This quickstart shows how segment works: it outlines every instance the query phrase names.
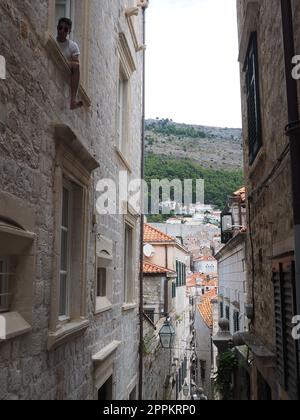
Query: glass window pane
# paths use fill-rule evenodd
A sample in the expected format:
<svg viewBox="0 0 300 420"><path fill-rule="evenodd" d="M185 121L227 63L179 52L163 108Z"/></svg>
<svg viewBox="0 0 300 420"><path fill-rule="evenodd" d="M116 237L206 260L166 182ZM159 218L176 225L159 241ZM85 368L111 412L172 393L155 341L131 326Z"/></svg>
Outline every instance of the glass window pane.
<svg viewBox="0 0 300 420"><path fill-rule="evenodd" d="M68 189L64 188L63 189L63 193L62 212L62 226L66 227L66 229L69 225L69 193Z"/></svg>
<svg viewBox="0 0 300 420"><path fill-rule="evenodd" d="M60 317L65 316L67 316L67 274L62 274L61 272L60 277L60 296L59 315Z"/></svg>
<svg viewBox="0 0 300 420"><path fill-rule="evenodd" d="M62 229L61 234L61 271L68 271L68 231Z"/></svg>

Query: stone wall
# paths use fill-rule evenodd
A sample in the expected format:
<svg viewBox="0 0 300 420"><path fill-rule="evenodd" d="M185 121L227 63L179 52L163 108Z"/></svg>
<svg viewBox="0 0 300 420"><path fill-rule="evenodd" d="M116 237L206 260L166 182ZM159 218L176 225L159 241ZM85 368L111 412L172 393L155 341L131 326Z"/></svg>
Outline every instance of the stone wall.
<svg viewBox="0 0 300 420"><path fill-rule="evenodd" d="M285 255L293 259L294 247L294 232L291 181L290 154L287 148L289 141L285 133L285 127L288 122L287 100L282 25L281 4L280 0L274 0L270 8L270 3L266 0L251 3L257 6L253 20L246 6L252 2L244 0L237 0L240 44L240 60L246 50L249 37L245 36L247 26L252 31L257 31L258 45L258 56L259 84L262 124L262 147L252 165L249 164L248 143L247 105L245 75L243 71L243 63L241 59L241 76L245 171L247 191L248 213L248 226L249 230L247 247L248 285L249 303L254 305L255 317L249 328L259 338L266 348L276 354L274 300L272 264L275 260L281 260ZM263 363L256 359L256 366L270 386L273 400L280 398L277 374L274 369L275 365L268 368ZM296 48L299 51L299 2L292 1L294 12L294 20ZM254 397L257 393L256 384L254 383ZM257 382L254 368L253 379Z"/></svg>
<svg viewBox="0 0 300 420"><path fill-rule="evenodd" d="M95 395L92 356L115 339L122 343L117 351L114 366L115 371L114 398L119 399L128 399L128 385L132 379L137 378L138 364L138 307L126 312L122 311L123 297L123 215L98 216L97 227L92 224L95 197L95 186L98 179L109 178L118 181L119 170L127 170L115 151L118 77L117 46L120 32L124 32L136 63L137 70L131 78L130 147L129 163L131 167L131 178L138 178L140 173L141 139L141 112L142 52L136 53L124 13L125 1L102 1L100 7L98 0L89 0L88 83L86 90L92 105L76 111L69 111L69 90L68 77L56 64L51 54L45 49L45 37L48 27L50 1L24 2L3 0L0 4L0 50L7 63L7 79L0 81L1 120L0 125L0 189L20 199L35 212L36 254L35 276L32 280L34 292L32 333L0 343L0 399L93 399ZM88 238L86 288L86 309L89 325L86 333L52 351L47 351L47 339L50 313L54 250L54 175L55 145L53 124L66 124L78 133L86 147L99 163L101 167L94 173L90 188L88 214ZM95 280L95 246L96 232L111 239L114 244L113 269L113 305L110 311L94 316ZM139 226L137 222L135 296L138 303L139 235ZM139 33L142 33L141 10L137 21Z"/></svg>
<svg viewBox="0 0 300 420"><path fill-rule="evenodd" d="M293 250L293 224L292 219L290 162L288 157L284 160L280 174L261 188L262 183L269 175L289 141L284 133L284 128L288 121L285 81L280 0L275 0L270 8L268 1L259 2L260 6L257 22L260 94L261 104L263 145L253 165L249 165L248 149L247 108L246 96L242 94L242 103L244 138L245 144L244 150L245 174L248 193L248 208L249 240L247 246L248 251L247 255L249 287L248 292L251 300L253 289L255 306L255 323L253 327L258 335L271 350L275 350L274 311L274 306L272 276L272 258L276 256ZM243 28L246 10L246 1L238 1L238 14L240 38ZM241 62L242 91L245 91L245 75ZM253 256L250 239L251 235L253 243ZM252 273L252 266L254 262L254 273Z"/></svg>

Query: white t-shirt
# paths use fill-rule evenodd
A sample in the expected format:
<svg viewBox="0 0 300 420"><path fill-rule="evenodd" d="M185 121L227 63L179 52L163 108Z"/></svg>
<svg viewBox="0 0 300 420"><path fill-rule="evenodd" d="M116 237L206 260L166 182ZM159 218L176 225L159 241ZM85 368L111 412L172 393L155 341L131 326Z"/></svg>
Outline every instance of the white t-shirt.
<svg viewBox="0 0 300 420"><path fill-rule="evenodd" d="M73 56L77 57L81 54L80 53L79 47L77 43L71 40L67 39L66 41L62 43L58 41L57 42L58 45L61 51L65 57L68 61L71 61Z"/></svg>

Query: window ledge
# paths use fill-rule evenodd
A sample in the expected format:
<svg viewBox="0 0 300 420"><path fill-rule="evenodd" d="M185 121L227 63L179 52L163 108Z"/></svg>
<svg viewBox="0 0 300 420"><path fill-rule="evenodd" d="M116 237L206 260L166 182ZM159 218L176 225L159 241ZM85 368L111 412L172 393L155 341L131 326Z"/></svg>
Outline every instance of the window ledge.
<svg viewBox="0 0 300 420"><path fill-rule="evenodd" d="M137 308L137 304L135 303L125 303L127 304L123 304L122 307L122 311L124 312L136 309Z"/></svg>
<svg viewBox="0 0 300 420"><path fill-rule="evenodd" d="M97 296L96 301L95 315L108 311L111 309L112 309L113 305L112 304L107 297L98 297Z"/></svg>
<svg viewBox="0 0 300 420"><path fill-rule="evenodd" d="M85 330L89 327L89 322L86 318L78 321L74 321L64 325L59 326L57 331L48 333L48 351L53 350L59 346L69 341L74 339L83 334Z"/></svg>
<svg viewBox="0 0 300 420"><path fill-rule="evenodd" d="M47 32L45 36L45 47L52 59L65 75L68 76L70 75L70 67L66 59L60 50L58 46L54 37L48 32ZM82 84L80 83L78 91L78 95L83 102L86 107L91 107L91 100Z"/></svg>
<svg viewBox="0 0 300 420"><path fill-rule="evenodd" d="M121 161L122 163L126 168L129 172L130 173L132 173L132 169L128 161L124 155L117 146L115 146L115 150L117 155Z"/></svg>
<svg viewBox="0 0 300 420"><path fill-rule="evenodd" d="M19 313L15 312L9 312L0 314L0 342L11 339L18 336L31 332L32 328L22 317Z"/></svg>
<svg viewBox="0 0 300 420"><path fill-rule="evenodd" d="M113 341L107 346L101 350L101 351L94 355L92 357L93 362L97 364L104 362L108 357L116 351L121 344L121 342L119 341Z"/></svg>

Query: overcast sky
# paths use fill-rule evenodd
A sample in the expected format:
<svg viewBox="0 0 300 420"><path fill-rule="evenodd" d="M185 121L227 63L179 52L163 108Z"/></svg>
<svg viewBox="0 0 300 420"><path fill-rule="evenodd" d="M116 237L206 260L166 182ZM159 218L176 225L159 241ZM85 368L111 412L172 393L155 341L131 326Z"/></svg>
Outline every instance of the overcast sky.
<svg viewBox="0 0 300 420"><path fill-rule="evenodd" d="M239 67L237 62L238 50L236 14L236 0L150 0L150 5L147 11L147 32L146 117L151 118L170 118L177 122L204 125L226 127L241 127Z"/></svg>

